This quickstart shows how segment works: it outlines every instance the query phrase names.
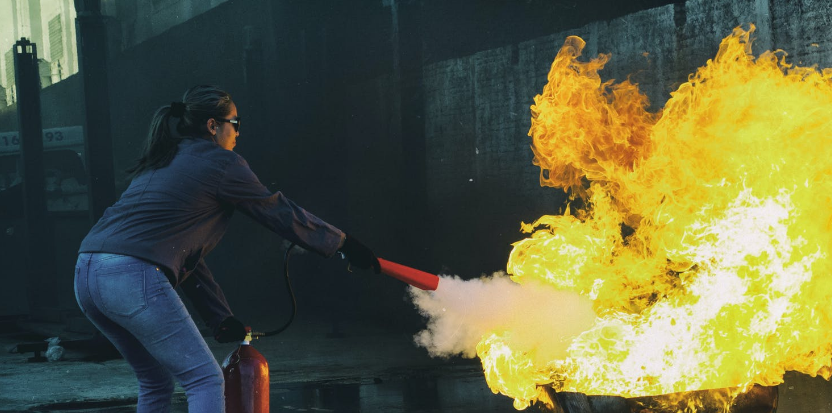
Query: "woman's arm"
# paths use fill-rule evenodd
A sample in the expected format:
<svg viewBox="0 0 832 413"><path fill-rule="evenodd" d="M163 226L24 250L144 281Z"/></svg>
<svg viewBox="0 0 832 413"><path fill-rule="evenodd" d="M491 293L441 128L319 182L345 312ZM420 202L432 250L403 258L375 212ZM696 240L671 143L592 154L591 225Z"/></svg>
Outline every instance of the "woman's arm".
<svg viewBox="0 0 832 413"><path fill-rule="evenodd" d="M327 223L299 206L279 192L273 193L261 183L243 158L237 155L227 166L217 191L217 195L220 200L232 204L235 208L276 233L290 241L298 244L306 249L314 251L326 257L333 256L343 244L345 235L341 230Z"/></svg>
<svg viewBox="0 0 832 413"><path fill-rule="evenodd" d="M233 314L221 288L214 279L211 272L205 263L204 259L200 259L195 268L185 279L180 285L184 293L189 299L203 320L214 334L220 323L227 318L233 316Z"/></svg>

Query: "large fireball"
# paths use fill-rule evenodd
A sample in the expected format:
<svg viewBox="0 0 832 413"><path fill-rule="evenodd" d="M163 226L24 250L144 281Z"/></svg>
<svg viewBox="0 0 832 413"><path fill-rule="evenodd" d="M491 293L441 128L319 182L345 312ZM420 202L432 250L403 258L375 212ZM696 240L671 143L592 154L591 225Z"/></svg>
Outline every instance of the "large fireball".
<svg viewBox="0 0 832 413"><path fill-rule="evenodd" d="M511 280L523 287L552 290L552 299L568 291L591 303L593 320L578 334L572 334L564 354L541 362L539 344L561 336L550 328L536 328L537 340L512 340L513 336L530 334L524 325L500 326L481 333L476 348L492 390L511 396L519 409L543 396L541 385L563 391L631 397L730 387L745 389L754 384L777 385L789 370L830 378L832 354L832 227L832 71L789 65L784 52L766 52L755 58L751 53L751 30L737 29L721 43L719 52L677 89L660 113L649 113L647 99L634 83L603 82L598 73L610 57L606 54L584 63L578 60L585 42L571 36L555 58L543 93L535 97L530 133L542 185L565 189L576 202L564 215L549 215L522 227L531 236L515 244L507 265ZM442 315L424 311L435 323Z"/></svg>

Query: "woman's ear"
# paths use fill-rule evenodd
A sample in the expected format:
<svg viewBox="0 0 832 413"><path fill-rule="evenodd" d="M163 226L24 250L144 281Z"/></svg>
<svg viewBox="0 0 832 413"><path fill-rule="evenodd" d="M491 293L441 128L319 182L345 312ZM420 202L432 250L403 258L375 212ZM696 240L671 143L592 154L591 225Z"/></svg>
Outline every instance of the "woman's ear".
<svg viewBox="0 0 832 413"><path fill-rule="evenodd" d="M212 134L216 134L216 123L215 119L211 118L209 119L208 119L206 123L207 131Z"/></svg>

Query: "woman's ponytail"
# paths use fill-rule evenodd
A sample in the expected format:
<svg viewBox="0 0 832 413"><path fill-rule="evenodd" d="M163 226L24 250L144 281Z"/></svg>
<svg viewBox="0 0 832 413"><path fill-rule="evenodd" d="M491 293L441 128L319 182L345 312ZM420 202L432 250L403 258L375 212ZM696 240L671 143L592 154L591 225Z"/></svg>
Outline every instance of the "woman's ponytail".
<svg viewBox="0 0 832 413"><path fill-rule="evenodd" d="M171 116L171 106L163 106L156 111L152 119L141 157L137 161L135 165L126 170L133 176L137 175L146 170L151 169L157 169L168 165L175 155L181 138L177 130L177 125L180 118Z"/></svg>
<svg viewBox="0 0 832 413"><path fill-rule="evenodd" d="M225 117L230 111L232 103L231 96L226 92L214 86L200 85L191 88L183 94L182 102L174 102L170 105L159 108L154 114L142 154L134 166L126 170L131 176L135 176L147 170L165 167L171 162L177 153L178 146L184 136L197 137L207 136L208 132L205 125L208 119Z"/></svg>

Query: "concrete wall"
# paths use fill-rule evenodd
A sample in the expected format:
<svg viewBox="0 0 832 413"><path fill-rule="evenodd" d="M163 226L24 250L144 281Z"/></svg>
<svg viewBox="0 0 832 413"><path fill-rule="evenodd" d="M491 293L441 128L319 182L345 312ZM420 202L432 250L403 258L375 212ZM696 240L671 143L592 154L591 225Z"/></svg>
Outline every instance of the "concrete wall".
<svg viewBox="0 0 832 413"><path fill-rule="evenodd" d="M78 102L80 91L80 85L78 75L73 75L61 82L49 86L42 89L41 94L42 127L45 129L58 127L79 125L83 125L83 107ZM17 103L0 108L0 131L16 131L18 126L17 111Z"/></svg>
<svg viewBox="0 0 832 413"><path fill-rule="evenodd" d="M565 200L560 190L538 187L539 168L531 164L530 109L534 96L542 91L551 63L567 35L578 35L588 42L583 55L587 59L601 53L612 53L611 61L601 73L603 78L621 80L630 76L650 98L653 110L660 109L672 91L700 66L715 55L721 39L729 35L734 27L751 23L757 25L754 53L775 48L786 49L794 63L832 67L832 34L829 30L832 3L819 1L755 0L692 0L635 13L608 21L600 21L533 40L427 65L424 71L428 206L434 219L432 230L442 235L439 242L442 246L431 258L433 265L441 264L447 270L469 276L504 268L511 242L524 238L519 232L519 221L529 222L546 213L557 213Z"/></svg>
<svg viewBox="0 0 832 413"><path fill-rule="evenodd" d="M102 0L102 12L116 18L120 22L121 36L121 47L128 49L156 36L213 8L228 0L144 0L140 1L130 0Z"/></svg>

